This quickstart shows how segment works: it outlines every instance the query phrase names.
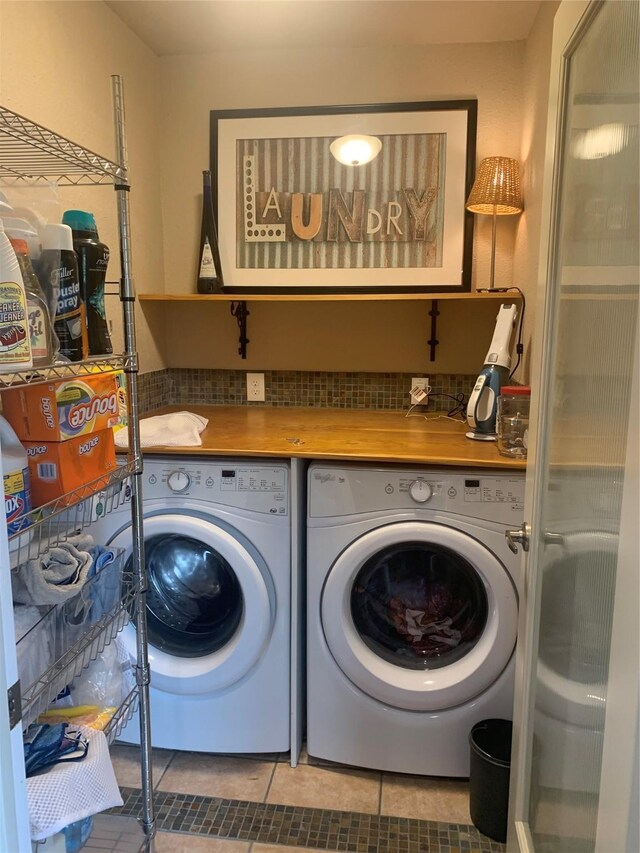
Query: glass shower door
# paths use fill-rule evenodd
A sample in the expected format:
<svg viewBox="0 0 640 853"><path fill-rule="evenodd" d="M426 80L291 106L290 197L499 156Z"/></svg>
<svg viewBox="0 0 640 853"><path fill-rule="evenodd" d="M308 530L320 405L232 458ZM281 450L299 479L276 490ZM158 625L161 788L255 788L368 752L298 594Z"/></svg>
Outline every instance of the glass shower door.
<svg viewBox="0 0 640 853"><path fill-rule="evenodd" d="M637 571L637 528L632 536L620 525L629 499L637 503L637 474L628 464L630 447L638 441L636 401L631 400L638 355L639 27L639 4L634 2L591 3L559 56L560 84L547 280L547 300L533 479L528 502L532 530L524 605L529 620L521 640L527 646L528 674L520 688L527 695L515 712L518 727L510 849L578 853L607 849L601 809L603 755L611 696L609 680L614 625L618 617L616 590L634 587L628 573ZM626 625L630 650L638 651L637 620ZM634 690L632 665L628 688Z"/></svg>

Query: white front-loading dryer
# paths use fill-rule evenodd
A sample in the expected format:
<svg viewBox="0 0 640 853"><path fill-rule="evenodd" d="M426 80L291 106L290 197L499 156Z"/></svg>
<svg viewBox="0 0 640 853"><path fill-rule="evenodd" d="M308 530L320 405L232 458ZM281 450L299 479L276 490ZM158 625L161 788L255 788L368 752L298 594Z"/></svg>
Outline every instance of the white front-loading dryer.
<svg viewBox="0 0 640 853"><path fill-rule="evenodd" d="M144 546L148 580L146 607L151 678L150 705L153 746L205 752L276 752L290 749L290 545L289 472L288 463L204 458L145 457L143 478ZM127 501L122 501L121 510L104 517L91 528L96 541L125 550L125 570L131 567L132 538ZM135 658L136 626L132 620L121 635L130 654ZM138 722L133 718L120 739L138 743Z"/></svg>
<svg viewBox="0 0 640 853"><path fill-rule="evenodd" d="M320 463L310 466L308 476L307 645L307 742L310 755L344 763L398 772L448 776L468 776L470 728L479 720L495 717L511 719L521 557L511 554L504 539L505 527L519 527L523 518L524 479L523 474L355 465L334 466Z"/></svg>

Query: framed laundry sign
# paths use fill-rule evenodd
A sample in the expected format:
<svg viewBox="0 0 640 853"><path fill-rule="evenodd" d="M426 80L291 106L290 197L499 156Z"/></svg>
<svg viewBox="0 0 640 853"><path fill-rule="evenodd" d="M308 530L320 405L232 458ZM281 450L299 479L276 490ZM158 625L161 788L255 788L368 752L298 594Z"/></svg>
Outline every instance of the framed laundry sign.
<svg viewBox="0 0 640 853"><path fill-rule="evenodd" d="M474 178L477 113L476 100L348 106L211 111L211 167L221 263L227 292L445 292L470 290L473 221L464 206ZM340 163L337 146L352 139L369 141L375 150L368 162L357 152Z"/></svg>

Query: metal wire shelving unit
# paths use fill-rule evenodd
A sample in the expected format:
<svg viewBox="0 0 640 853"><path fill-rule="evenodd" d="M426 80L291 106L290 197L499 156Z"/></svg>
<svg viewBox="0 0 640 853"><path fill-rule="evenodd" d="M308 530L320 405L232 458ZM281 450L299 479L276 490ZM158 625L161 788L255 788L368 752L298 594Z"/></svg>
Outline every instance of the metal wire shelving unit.
<svg viewBox="0 0 640 853"><path fill-rule="evenodd" d="M127 370L131 360L127 354L104 357L97 357L78 362L62 362L42 367L26 372L10 372L0 374L0 390L4 388L12 388L26 384L33 385L46 383L67 378L113 372L119 369Z"/></svg>
<svg viewBox="0 0 640 853"><path fill-rule="evenodd" d="M41 553L47 547L76 533L97 517L115 508L124 496L131 508L132 548L129 560L132 576L118 603L93 625L38 679L26 689L21 705L24 721L34 719L63 686L76 676L133 617L136 625L136 685L118 709L105 730L109 742L115 739L135 711L139 710L143 814L141 821L148 849L152 849L155 826L153 795L149 706L150 672L147 647L146 594L147 584L142 526L142 460L140 446L137 378L138 364L134 311L135 293L132 273L128 174L123 83L119 74L111 77L117 157L115 163L4 107L0 107L0 186L55 183L62 186L113 186L117 200L121 277L120 288L125 346L122 355L70 364L55 364L43 369L0 374L0 389L25 384L34 384L92 373L123 369L127 378L129 453L127 462L115 471L35 511L28 517L26 529L11 538L10 553L12 570Z"/></svg>

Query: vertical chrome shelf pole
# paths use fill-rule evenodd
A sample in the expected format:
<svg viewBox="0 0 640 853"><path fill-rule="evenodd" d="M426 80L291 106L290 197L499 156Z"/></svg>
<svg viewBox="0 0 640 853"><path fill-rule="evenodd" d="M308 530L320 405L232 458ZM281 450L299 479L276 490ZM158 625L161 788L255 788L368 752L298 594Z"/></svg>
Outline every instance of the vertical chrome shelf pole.
<svg viewBox="0 0 640 853"><path fill-rule="evenodd" d="M156 830L153 797L149 700L150 669L149 665L146 608L147 578L145 564L143 526L142 459L139 426L139 409L137 384L138 364L135 327L135 292L131 266L131 242L129 218L129 189L125 126L125 114L122 78L118 75L112 75L112 87L116 135L117 159L122 171L120 182L115 184L117 199L121 260L121 276L120 297L123 313L125 352L129 359L129 365L126 369L127 377L129 452L136 464L132 480L132 558L137 587L135 614L137 645L136 681L138 686L141 758L141 777L143 801L143 827L146 838L151 844Z"/></svg>

